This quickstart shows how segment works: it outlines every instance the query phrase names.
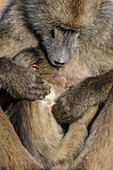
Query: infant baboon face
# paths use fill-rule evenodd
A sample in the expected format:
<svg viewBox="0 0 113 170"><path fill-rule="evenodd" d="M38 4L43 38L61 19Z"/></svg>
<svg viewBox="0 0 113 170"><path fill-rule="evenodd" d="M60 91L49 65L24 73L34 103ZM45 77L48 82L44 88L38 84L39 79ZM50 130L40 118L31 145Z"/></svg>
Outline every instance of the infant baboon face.
<svg viewBox="0 0 113 170"><path fill-rule="evenodd" d="M51 111L52 106L56 103L54 102L56 98L60 96L66 89L67 85L67 82L62 76L57 69L51 66L49 67L46 61L44 59L41 63L39 62L38 64L34 64L29 67L31 70L38 71L41 76L46 83L47 84L51 86L51 93L45 97L45 99L38 101L38 105L39 104L41 108L46 107L46 110L47 108L50 113ZM44 63L45 61L45 65Z"/></svg>

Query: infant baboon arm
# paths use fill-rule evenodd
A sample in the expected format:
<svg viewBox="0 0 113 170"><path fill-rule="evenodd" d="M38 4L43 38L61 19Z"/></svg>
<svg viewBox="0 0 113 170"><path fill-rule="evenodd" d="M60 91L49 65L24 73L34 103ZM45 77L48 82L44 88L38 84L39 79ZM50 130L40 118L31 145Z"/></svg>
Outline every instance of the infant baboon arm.
<svg viewBox="0 0 113 170"><path fill-rule="evenodd" d="M69 124L73 122L79 118L82 117L85 112L91 107L95 105L102 104L100 103L105 102L111 89L113 85L113 70L102 75L100 75L96 77L90 77L88 78L78 85L78 87L72 86L62 95L56 100L56 104L53 107L52 111L55 118L60 124L66 123Z"/></svg>
<svg viewBox="0 0 113 170"><path fill-rule="evenodd" d="M5 169L9 170L13 169L18 170L29 170L33 169L34 170L43 169L42 165L39 164L30 154L22 145L13 128L8 119L1 109L0 110L0 169Z"/></svg>
<svg viewBox="0 0 113 170"><path fill-rule="evenodd" d="M95 115L96 111L97 113L98 106L95 106L92 108L79 119L75 122L71 124L68 131L65 136L64 136L62 131L59 128L59 126L53 118L52 115L49 114L48 109L43 106L41 106L39 101L30 102L26 101L20 101L16 103L18 104L13 104L13 105L9 107L7 113L18 135L24 146L32 155L34 157L39 161L41 161L43 165L45 168L54 169L64 169L69 168L73 161L79 154L81 152L88 134L87 127Z"/></svg>
<svg viewBox="0 0 113 170"><path fill-rule="evenodd" d="M39 99L43 99L49 92L50 87L48 85L44 85L44 83L43 81L37 72L30 70L17 64L10 59L3 57L4 58L0 58L0 88L6 90L13 98L18 99L27 99L32 100Z"/></svg>

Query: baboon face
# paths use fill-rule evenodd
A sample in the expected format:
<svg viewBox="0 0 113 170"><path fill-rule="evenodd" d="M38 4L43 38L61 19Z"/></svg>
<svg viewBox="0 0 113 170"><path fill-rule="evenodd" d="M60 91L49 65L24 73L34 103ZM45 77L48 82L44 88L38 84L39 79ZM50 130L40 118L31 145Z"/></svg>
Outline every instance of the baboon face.
<svg viewBox="0 0 113 170"><path fill-rule="evenodd" d="M53 28L52 30L43 37L43 44L47 51L47 55L49 60L52 65L58 66L62 66L66 63L67 63L69 59L73 54L74 50L77 45L77 40L76 42L78 34L78 33L70 31L72 30L67 30L63 28Z"/></svg>
<svg viewBox="0 0 113 170"><path fill-rule="evenodd" d="M90 23L90 13L85 10L85 6L83 1L81 4L81 0L76 1L74 0L62 0L64 1L58 0L36 0L28 1L26 0L25 4L24 5L25 12L27 13L29 23L33 26L32 27L36 32L41 41L40 41L46 51L48 59L52 65L61 66L65 64L73 54L74 51L78 44L78 38L80 30L81 29L86 26L87 23L87 26L89 21ZM85 23L85 18L86 16L89 20ZM86 6L87 6L86 0L85 2Z"/></svg>

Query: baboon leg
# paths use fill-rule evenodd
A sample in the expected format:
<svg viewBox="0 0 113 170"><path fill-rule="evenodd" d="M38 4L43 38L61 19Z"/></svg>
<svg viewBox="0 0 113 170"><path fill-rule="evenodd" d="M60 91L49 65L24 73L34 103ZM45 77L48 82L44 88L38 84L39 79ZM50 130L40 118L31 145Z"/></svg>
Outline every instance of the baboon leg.
<svg viewBox="0 0 113 170"><path fill-rule="evenodd" d="M89 136L87 140L84 148L82 152L75 161L73 165L72 169L83 170L83 169L88 170L112 170L113 168L113 89L112 89L109 96L107 101L101 112L100 111L99 115L93 125Z"/></svg>
<svg viewBox="0 0 113 170"><path fill-rule="evenodd" d="M42 164L41 166L28 152L22 145L17 136L13 128L8 119L1 109L0 110L0 169L15 170L32 170L37 170L42 168Z"/></svg>

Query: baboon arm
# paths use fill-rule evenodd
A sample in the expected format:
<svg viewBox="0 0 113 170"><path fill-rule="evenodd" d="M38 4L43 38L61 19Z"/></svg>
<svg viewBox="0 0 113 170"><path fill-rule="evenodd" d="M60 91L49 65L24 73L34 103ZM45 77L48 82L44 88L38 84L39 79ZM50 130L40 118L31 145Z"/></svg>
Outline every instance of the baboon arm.
<svg viewBox="0 0 113 170"><path fill-rule="evenodd" d="M91 107L95 105L102 104L100 103L105 102L112 87L113 83L113 71L111 71L107 73L96 77L90 77L88 78L78 85L78 87L73 86L56 100L56 104L53 107L52 111L55 118L60 124L65 123L69 124L73 122L79 118L82 117L85 112Z"/></svg>
<svg viewBox="0 0 113 170"><path fill-rule="evenodd" d="M62 140L59 145L55 148L53 150L53 148L51 149L49 154L48 157L51 163L50 164L52 167L52 169L67 169L72 165L74 160L79 154L82 150L84 146L85 142L86 139L88 134L87 129L87 127L91 121L94 117L98 109L98 106L93 106L95 107L90 108L84 115L83 117L79 119L75 122L71 124L69 129L66 135ZM53 155L54 152L54 157ZM51 168L50 166L49 168Z"/></svg>
<svg viewBox="0 0 113 170"><path fill-rule="evenodd" d="M41 99L45 97L45 95L49 94L50 87L44 84L43 80L41 78L38 73L32 70L26 69L28 68L23 67L20 65L15 63L13 60L3 57L4 58L0 58L0 88L6 90L13 98L18 99L28 99L30 100Z"/></svg>
<svg viewBox="0 0 113 170"><path fill-rule="evenodd" d="M105 104L99 113L91 128L90 133L85 143L84 149L83 150L74 162L71 168L72 169L77 169L84 170L82 169L91 170L97 169L108 170L112 170L113 168L113 87L109 94L108 98Z"/></svg>
<svg viewBox="0 0 113 170"><path fill-rule="evenodd" d="M25 169L32 170L30 169L37 170L43 168L27 151L22 145L13 128L8 119L5 115L1 109L0 110L0 169L5 169L10 170L8 169L25 170Z"/></svg>
<svg viewBox="0 0 113 170"><path fill-rule="evenodd" d="M60 169L65 169L71 165L73 161L79 154L81 152L88 134L87 131L87 127L95 115L96 111L97 113L98 106L95 106L90 109L84 114L82 118L79 119L75 122L71 124L68 131L65 136L63 136L62 131L56 122L47 110L48 109L40 106L42 106L39 101L30 102L26 101L20 101L16 103L18 104L14 104L8 108L7 114L10 118L10 120L14 127L19 137L23 144L27 149L35 158L43 163L44 167L51 169L57 168Z"/></svg>

